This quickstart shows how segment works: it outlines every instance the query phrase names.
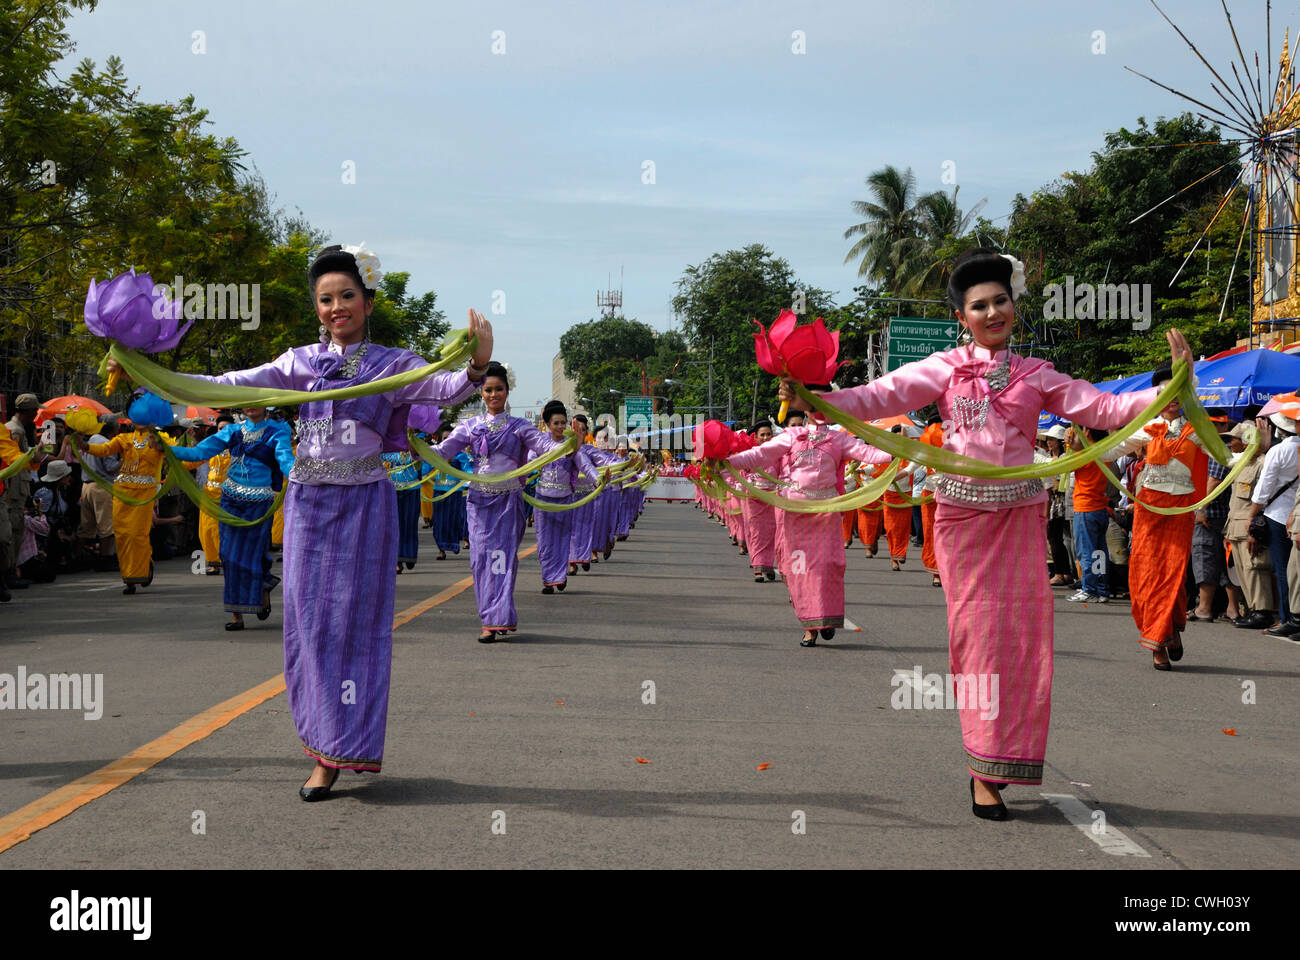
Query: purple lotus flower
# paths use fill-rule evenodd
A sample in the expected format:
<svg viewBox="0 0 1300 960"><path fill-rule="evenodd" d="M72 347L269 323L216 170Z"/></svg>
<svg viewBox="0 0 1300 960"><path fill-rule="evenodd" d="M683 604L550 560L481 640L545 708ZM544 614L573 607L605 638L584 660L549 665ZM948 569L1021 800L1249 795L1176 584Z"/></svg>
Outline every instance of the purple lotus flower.
<svg viewBox="0 0 1300 960"><path fill-rule="evenodd" d="M124 346L148 353L156 353L174 348L192 325L193 320L178 328L182 314L182 304L179 300L168 302L165 297L155 293L155 285L149 274L138 275L132 269L101 285L91 280L86 298L84 315L87 328L97 336L115 340Z"/></svg>

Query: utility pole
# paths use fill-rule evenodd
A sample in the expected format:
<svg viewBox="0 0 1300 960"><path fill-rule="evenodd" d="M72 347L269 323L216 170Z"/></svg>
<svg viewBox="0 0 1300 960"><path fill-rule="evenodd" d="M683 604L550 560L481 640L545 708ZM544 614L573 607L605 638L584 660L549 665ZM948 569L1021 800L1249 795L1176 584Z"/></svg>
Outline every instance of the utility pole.
<svg viewBox="0 0 1300 960"><path fill-rule="evenodd" d="M714 340L711 336L710 347L709 369L708 380L708 396L707 400L709 409L709 418L713 419L713 374L714 352Z"/></svg>

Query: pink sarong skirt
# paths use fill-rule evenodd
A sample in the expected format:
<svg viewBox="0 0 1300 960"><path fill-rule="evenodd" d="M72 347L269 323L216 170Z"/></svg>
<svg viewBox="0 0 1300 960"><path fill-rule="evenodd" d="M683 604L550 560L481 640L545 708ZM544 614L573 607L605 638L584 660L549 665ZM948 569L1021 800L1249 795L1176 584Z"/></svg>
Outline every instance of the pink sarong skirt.
<svg viewBox="0 0 1300 960"><path fill-rule="evenodd" d="M948 607L950 666L970 774L985 781L1041 784L1050 716L1053 663L1053 603L1047 576L1044 506L1038 503L992 511L958 507L940 501L936 508L934 532L937 561ZM976 691L984 691L992 696L981 698Z"/></svg>
<svg viewBox="0 0 1300 960"><path fill-rule="evenodd" d="M844 579L846 560L843 546L840 514L836 512L813 514L777 510L778 561L792 601L796 615L804 628L821 628L840 627L844 626Z"/></svg>
<svg viewBox="0 0 1300 960"><path fill-rule="evenodd" d="M744 514L745 541L750 555L750 567L757 569L775 567L776 508L753 498L745 498L742 502Z"/></svg>

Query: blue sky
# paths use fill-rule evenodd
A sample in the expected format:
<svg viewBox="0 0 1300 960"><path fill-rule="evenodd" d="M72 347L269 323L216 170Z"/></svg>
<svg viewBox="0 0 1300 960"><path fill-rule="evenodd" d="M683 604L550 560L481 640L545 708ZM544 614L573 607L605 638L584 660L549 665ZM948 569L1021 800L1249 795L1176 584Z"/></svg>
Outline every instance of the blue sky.
<svg viewBox="0 0 1300 960"><path fill-rule="evenodd" d="M790 261L800 279L851 300L857 267L843 264L854 199L866 199L865 175L886 164L914 168L921 191L940 189L945 162L953 163L964 208L987 196L986 216L1004 217L1016 192L1031 192L1068 170L1086 168L1106 131L1182 111L1182 101L1123 70L1125 64L1210 102L1209 74L1149 3L1127 0L1028 2L564 2L549 3L296 0L102 0L99 9L69 21L78 59L117 55L147 101L174 100L191 93L209 111L216 133L237 137L283 207L300 210L341 243L367 242L389 270L410 270L414 293L432 289L455 326L471 305L490 315L497 333L497 355L517 368L516 414L550 397L551 360L565 329L596 315L595 293L624 268L625 313L665 330L673 323L668 304L685 266L757 241ZM1170 0L1161 4L1215 65L1226 65L1234 50L1217 0ZM1245 49L1264 49L1263 1L1229 3ZM1287 18L1300 22L1296 3L1274 3L1274 54ZM494 291L505 292L505 314L491 315ZM344 162L355 162L356 183L342 183ZM1105 33L1105 54L1093 53L1095 30ZM504 53L493 54L494 31L504 31ZM654 162L654 184L641 182L646 160ZM200 29L207 52L191 52ZM801 30L804 54L792 52Z"/></svg>

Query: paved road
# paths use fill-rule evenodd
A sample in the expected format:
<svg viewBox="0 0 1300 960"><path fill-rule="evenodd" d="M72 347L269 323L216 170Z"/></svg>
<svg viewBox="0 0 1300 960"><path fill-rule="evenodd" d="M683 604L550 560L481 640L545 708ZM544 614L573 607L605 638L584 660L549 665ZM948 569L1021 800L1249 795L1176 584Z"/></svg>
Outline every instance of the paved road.
<svg viewBox="0 0 1300 960"><path fill-rule="evenodd" d="M896 671L946 672L945 608L916 557L898 575L854 546L848 573L848 616L864 629L805 651L782 584L755 584L722 529L688 505L653 503L611 560L576 578L565 595L541 596L535 554L520 564L520 634L512 644L479 645L471 589L417 614L396 630L385 770L379 778L344 773L330 801L304 805L296 792L308 772L282 692L0 854L0 868L305 867L1075 867L1117 869L1291 867L1300 857L1296 705L1300 691L1297 645L1217 624L1190 624L1185 657L1172 674L1156 673L1137 643L1126 603L1083 608L1058 598L1053 722L1044 785L1009 788L1010 823L981 822L971 817L957 716L950 710L892 709ZM103 717L87 721L79 711L0 712L0 838L15 825L11 814L169 732L191 718L272 678L281 671L280 614L233 635L222 630L219 579L192 575L187 561L161 564L154 587L127 599L108 575L86 574L22 592L0 611L0 672L104 674ZM465 555L437 563L427 551L414 571L399 577L397 609L410 611L469 576Z"/></svg>

